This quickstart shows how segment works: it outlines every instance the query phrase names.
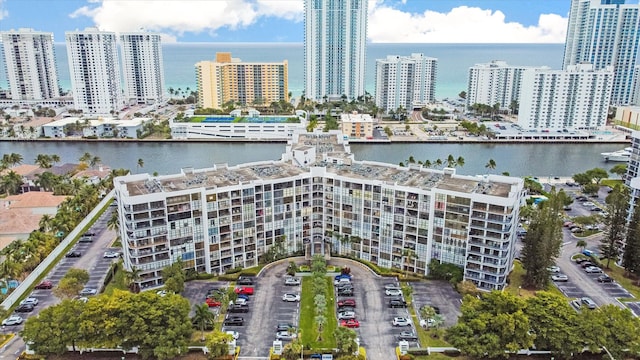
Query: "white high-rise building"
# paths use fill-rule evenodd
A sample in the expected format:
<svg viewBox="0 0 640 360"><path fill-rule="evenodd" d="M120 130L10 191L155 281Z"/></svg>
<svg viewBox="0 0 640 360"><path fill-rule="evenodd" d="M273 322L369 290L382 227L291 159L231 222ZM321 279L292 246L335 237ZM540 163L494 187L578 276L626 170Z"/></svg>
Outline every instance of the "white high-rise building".
<svg viewBox="0 0 640 360"><path fill-rule="evenodd" d="M492 107L496 104L500 104L500 109L506 110L510 109L513 101L519 101L520 95L520 88L523 72L528 69L536 69L535 67L525 66L512 66L503 61L494 60L489 63L477 64L469 68L466 102L467 107L477 104L487 105ZM547 69L544 67L537 69Z"/></svg>
<svg viewBox="0 0 640 360"><path fill-rule="evenodd" d="M130 104L151 104L162 102L164 98L165 91L163 62L160 35L144 32L129 32L120 34L122 50L122 66L124 78L125 94L126 101Z"/></svg>
<svg viewBox="0 0 640 360"><path fill-rule="evenodd" d="M614 75L612 66L599 70L594 70L593 64L582 64L573 66L568 66L566 70L551 70L531 69L524 72L522 76L518 123L522 128L553 131L568 129L604 129L606 122Z"/></svg>
<svg viewBox="0 0 640 360"><path fill-rule="evenodd" d="M12 99L17 100L37 100L54 98L60 96L53 43L53 34L48 32L41 32L30 29L20 29L0 33L4 52L6 72Z"/></svg>
<svg viewBox="0 0 640 360"><path fill-rule="evenodd" d="M122 106L122 98L121 81L117 49L116 33L101 31L94 28L88 28L82 31L65 32L72 90L75 108L89 114L108 114L120 110Z"/></svg>
<svg viewBox="0 0 640 360"><path fill-rule="evenodd" d="M640 6L637 2L633 4L625 4L625 0L572 0L569 17L563 64L564 70L569 66L584 63L592 63L597 71L610 66L614 66L614 81L610 103L614 105L630 104L633 100L633 84L635 67L637 60L639 43L640 11Z"/></svg>
<svg viewBox="0 0 640 360"><path fill-rule="evenodd" d="M365 94L365 68L368 0L360 0L338 1L332 0L305 0L305 94L306 98L320 102L333 99L340 99L344 94L349 99L354 99Z"/></svg>
<svg viewBox="0 0 640 360"><path fill-rule="evenodd" d="M401 56L391 55L384 59L376 59L376 105L387 112L398 109L401 105L406 110L410 110L415 107L423 107L427 104L435 102L435 95L437 68L437 59L419 53L415 53L410 56Z"/></svg>

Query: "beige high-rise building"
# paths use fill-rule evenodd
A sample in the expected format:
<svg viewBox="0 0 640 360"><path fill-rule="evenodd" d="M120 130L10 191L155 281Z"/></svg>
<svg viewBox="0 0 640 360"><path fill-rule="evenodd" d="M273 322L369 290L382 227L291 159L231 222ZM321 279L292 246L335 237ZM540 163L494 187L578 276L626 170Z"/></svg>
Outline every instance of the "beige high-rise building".
<svg viewBox="0 0 640 360"><path fill-rule="evenodd" d="M231 53L216 53L216 61L202 61L195 64L198 94L198 106L204 108L221 108L223 104L232 101L245 105L266 105L282 100L289 101L288 88L288 63L285 59L282 63L243 62L239 59L231 57Z"/></svg>

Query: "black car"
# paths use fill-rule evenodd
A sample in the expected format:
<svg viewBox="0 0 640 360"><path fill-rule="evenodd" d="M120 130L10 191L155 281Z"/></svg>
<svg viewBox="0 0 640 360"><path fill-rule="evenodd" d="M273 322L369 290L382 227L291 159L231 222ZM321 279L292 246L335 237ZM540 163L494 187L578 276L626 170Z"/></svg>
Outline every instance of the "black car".
<svg viewBox="0 0 640 360"><path fill-rule="evenodd" d="M343 290L339 290L337 293L338 296L353 296L353 290L351 289L345 289Z"/></svg>
<svg viewBox="0 0 640 360"><path fill-rule="evenodd" d="M225 326L240 326L244 325L244 320L242 317L236 316L232 316L225 319L225 320L223 324Z"/></svg>
<svg viewBox="0 0 640 360"><path fill-rule="evenodd" d="M245 305L238 304L234 304L229 306L227 311L230 313L246 313L250 310L249 309L248 305L244 304Z"/></svg>
<svg viewBox="0 0 640 360"><path fill-rule="evenodd" d="M226 293L226 289L222 288L210 288L207 293L207 297L216 297L216 295L225 295Z"/></svg>
<svg viewBox="0 0 640 360"><path fill-rule="evenodd" d="M240 276L236 282L237 285L254 285L253 278L244 276Z"/></svg>
<svg viewBox="0 0 640 360"><path fill-rule="evenodd" d="M408 331L403 331L397 336L398 340L415 341L419 340L418 339L417 335L412 332Z"/></svg>
<svg viewBox="0 0 640 360"><path fill-rule="evenodd" d="M612 283L613 281L613 279L607 275L602 275L597 278L598 283L599 282L606 283Z"/></svg>
<svg viewBox="0 0 640 360"><path fill-rule="evenodd" d="M597 265L590 262L591 261L585 261L587 262L583 262L580 264L582 268L586 268L592 266L597 266Z"/></svg>
<svg viewBox="0 0 640 360"><path fill-rule="evenodd" d="M32 312L34 309L34 305L30 304L22 304L24 305L20 305L17 309L16 307L15 312L20 313Z"/></svg>
<svg viewBox="0 0 640 360"><path fill-rule="evenodd" d="M295 327L294 324L290 323L278 323L277 326L277 331L289 331L290 329L294 329L295 331Z"/></svg>
<svg viewBox="0 0 640 360"><path fill-rule="evenodd" d="M65 257L70 258L74 258L81 257L81 252L77 251L71 251L65 255Z"/></svg>
<svg viewBox="0 0 640 360"><path fill-rule="evenodd" d="M96 233L94 232L87 232L82 236L86 236L91 237L96 235Z"/></svg>
<svg viewBox="0 0 640 360"><path fill-rule="evenodd" d="M389 301L389 307L392 308L406 308L407 306L406 301L398 299L393 299Z"/></svg>

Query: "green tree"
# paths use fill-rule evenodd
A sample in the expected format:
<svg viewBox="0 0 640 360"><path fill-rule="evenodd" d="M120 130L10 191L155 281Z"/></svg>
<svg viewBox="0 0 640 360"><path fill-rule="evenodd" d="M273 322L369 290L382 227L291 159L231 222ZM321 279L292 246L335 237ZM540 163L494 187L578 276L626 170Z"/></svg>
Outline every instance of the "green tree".
<svg viewBox="0 0 640 360"><path fill-rule="evenodd" d="M229 346L228 345L233 339L231 335L221 331L215 330L207 335L205 344L209 351L209 359L215 359L221 357L228 354L229 350Z"/></svg>
<svg viewBox="0 0 640 360"><path fill-rule="evenodd" d="M582 252L587 246L587 242L583 239L581 239L576 242L576 247L580 248Z"/></svg>
<svg viewBox="0 0 640 360"><path fill-rule="evenodd" d="M526 304L525 312L529 319L531 330L535 335L534 344L536 349L542 349L551 351L554 355L563 358L567 358L576 353L580 353L583 348L583 344L579 330L579 318L576 312L566 300L563 296L553 293L544 291L540 291L534 296L527 299Z"/></svg>
<svg viewBox="0 0 640 360"><path fill-rule="evenodd" d="M208 305L203 303L204 304L198 304L194 305L194 321L201 330L202 336L201 338L203 342L205 339L205 335L204 333L206 324L213 322L215 318L215 314L210 311Z"/></svg>
<svg viewBox="0 0 640 360"><path fill-rule="evenodd" d="M625 175L627 171L627 164L618 164L614 166L609 170L609 173L617 175L621 177Z"/></svg>
<svg viewBox="0 0 640 360"><path fill-rule="evenodd" d="M50 156L45 154L37 154L35 161L34 159L35 164L44 169L51 168L52 166L52 160Z"/></svg>
<svg viewBox="0 0 640 360"><path fill-rule="evenodd" d="M172 292L178 294L184 292L184 283L186 280L186 273L184 269L184 263L180 258L171 265L166 267L162 271L162 275L164 284L167 291Z"/></svg>
<svg viewBox="0 0 640 360"><path fill-rule="evenodd" d="M601 241L600 249L603 256L607 258L606 267L609 268L611 260L616 261L624 240L627 221L626 222L629 199L628 191L626 187L614 187L612 191L605 200L607 207L607 213L604 218L604 223L606 227L606 235Z"/></svg>
<svg viewBox="0 0 640 360"><path fill-rule="evenodd" d="M488 163L486 165L485 163L485 168L491 170L495 169L497 165L495 161L493 159L489 159Z"/></svg>
<svg viewBox="0 0 640 360"><path fill-rule="evenodd" d="M79 327L79 315L82 311L84 303L78 301L64 300L62 303L42 309L37 316L30 317L25 321L24 329L20 332L20 336L28 343L33 351L40 355L53 354L62 355L68 352L67 346L75 346L82 337Z"/></svg>
<svg viewBox="0 0 640 360"><path fill-rule="evenodd" d="M492 291L486 294L480 299L466 295L461 306L461 315L457 324L448 329L446 336L451 345L457 348L464 354L476 358L508 358L510 354L514 353L522 349L529 349L533 344L534 335L530 333L531 324L524 312L525 304L523 300L507 292Z"/></svg>
<svg viewBox="0 0 640 360"><path fill-rule="evenodd" d="M608 173L605 169L599 168L595 168L586 171L586 174L592 178L595 182L597 184L599 184L601 180L606 178L608 177Z"/></svg>
<svg viewBox="0 0 640 360"><path fill-rule="evenodd" d="M74 268L70 268L67 272L61 279L58 284L53 290L54 295L60 298L64 299L68 299L73 297L77 295L82 290L89 279L89 274L86 270Z"/></svg>
<svg viewBox="0 0 640 360"><path fill-rule="evenodd" d="M137 168L141 169L142 168L144 167L144 160L141 158L139 158L137 162Z"/></svg>
<svg viewBox="0 0 640 360"><path fill-rule="evenodd" d="M340 354L345 355L354 353L358 350L358 346L356 342L357 334L354 330L345 327L339 326L334 331L334 337L336 341L336 346L339 350Z"/></svg>
<svg viewBox="0 0 640 360"><path fill-rule="evenodd" d="M467 94L466 91L461 91L458 95L459 98L466 99Z"/></svg>
<svg viewBox="0 0 640 360"><path fill-rule="evenodd" d="M620 308L614 305L609 304L602 307L595 311L586 311L581 318L582 329L586 343L585 345L591 350L595 352L600 351L604 346L615 359L626 359L628 354L637 354L640 349L640 319L636 318L627 308Z"/></svg>
<svg viewBox="0 0 640 360"><path fill-rule="evenodd" d="M5 175L0 178L0 185L7 196L19 193L20 186L23 184L23 180L21 176L12 170Z"/></svg>
<svg viewBox="0 0 640 360"><path fill-rule="evenodd" d="M592 183L593 179L586 173L577 173L572 176L572 179L577 183L583 186Z"/></svg>
<svg viewBox="0 0 640 360"><path fill-rule="evenodd" d="M625 249L622 260L622 266L624 267L627 274L631 273L640 274L640 206L636 205L635 204L632 216L627 229L626 236Z"/></svg>
<svg viewBox="0 0 640 360"><path fill-rule="evenodd" d="M549 280L549 274L547 268L553 265L556 259L560 254L562 243L562 225L561 220L558 216L563 207L561 198L553 187L548 195L548 200L540 203L530 216L530 223L521 253L523 267L526 271L524 279L525 285L538 289L545 288Z"/></svg>

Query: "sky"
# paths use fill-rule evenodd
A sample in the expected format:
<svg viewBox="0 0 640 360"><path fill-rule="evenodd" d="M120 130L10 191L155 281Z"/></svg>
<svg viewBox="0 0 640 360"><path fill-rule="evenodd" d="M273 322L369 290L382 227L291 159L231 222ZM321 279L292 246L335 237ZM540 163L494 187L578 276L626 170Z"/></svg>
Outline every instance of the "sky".
<svg viewBox="0 0 640 360"><path fill-rule="evenodd" d="M32 28L39 31L54 32L54 42L64 42L64 32L92 27L115 32L146 30L162 34L164 42L303 42L304 26L303 0L0 0L0 31L22 28ZM570 0L369 0L368 19L368 41L372 43L564 43Z"/></svg>

